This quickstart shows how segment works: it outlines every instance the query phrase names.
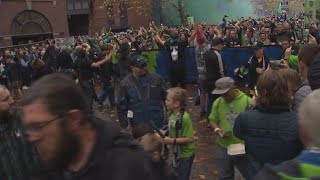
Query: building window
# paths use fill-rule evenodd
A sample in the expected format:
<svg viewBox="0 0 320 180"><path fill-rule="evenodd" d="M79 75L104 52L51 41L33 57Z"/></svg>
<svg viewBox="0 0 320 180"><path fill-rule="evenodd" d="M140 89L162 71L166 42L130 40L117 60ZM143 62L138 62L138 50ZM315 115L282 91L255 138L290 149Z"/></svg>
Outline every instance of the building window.
<svg viewBox="0 0 320 180"><path fill-rule="evenodd" d="M82 9L88 9L89 7L89 1L87 0L82 0Z"/></svg>
<svg viewBox="0 0 320 180"><path fill-rule="evenodd" d="M81 2L81 0L75 0L75 9L82 9Z"/></svg>
<svg viewBox="0 0 320 180"><path fill-rule="evenodd" d="M15 35L18 34L24 34L41 33L45 33L52 32L51 24L50 23L46 17L40 13L36 11L29 10L25 10L16 15L16 16L12 22L11 27L11 33Z"/></svg>
<svg viewBox="0 0 320 180"><path fill-rule="evenodd" d="M69 10L73 10L74 8L73 4L73 0L67 0L67 9Z"/></svg>

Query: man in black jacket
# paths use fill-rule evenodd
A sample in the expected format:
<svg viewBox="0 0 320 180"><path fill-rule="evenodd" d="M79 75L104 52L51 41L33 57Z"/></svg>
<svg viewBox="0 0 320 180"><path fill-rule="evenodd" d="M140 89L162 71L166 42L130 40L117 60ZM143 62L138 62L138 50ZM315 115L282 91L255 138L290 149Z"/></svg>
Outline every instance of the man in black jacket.
<svg viewBox="0 0 320 180"><path fill-rule="evenodd" d="M270 61L268 57L266 57L264 53L263 44L261 41L257 41L256 43L255 41L252 47L254 54L249 60L247 65L249 68L249 73L250 79L249 86L252 90L256 86L258 79L259 76L263 74L266 69L268 68L269 64Z"/></svg>
<svg viewBox="0 0 320 180"><path fill-rule="evenodd" d="M42 60L44 61L43 73L45 74L49 74L57 71L57 56L56 50L54 44L54 40L49 40L47 46L48 44L48 48L46 50Z"/></svg>
<svg viewBox="0 0 320 180"><path fill-rule="evenodd" d="M69 179L76 180L142 180L156 179L153 174L151 158L138 148L131 138L119 131L118 127L108 121L104 121L93 116L88 108L81 90L71 79L59 74L51 74L34 83L25 95L22 101L24 118L23 116L23 121L29 141L33 143L37 149L43 169L40 174L36 179L57 180Z"/></svg>
<svg viewBox="0 0 320 180"><path fill-rule="evenodd" d="M20 88L21 76L21 71L19 65L14 61L12 56L10 54L9 56L5 56L6 65L6 69L7 77L9 88L11 92L15 97L17 99L19 99L21 97L22 93Z"/></svg>
<svg viewBox="0 0 320 180"><path fill-rule="evenodd" d="M208 96L207 113L207 118L210 114L213 102L220 96L214 95L211 93L215 87L215 82L219 79L225 76L224 66L220 52L222 50L224 41L220 38L214 38L211 43L211 49L204 54L204 58L206 67L206 81L205 90Z"/></svg>

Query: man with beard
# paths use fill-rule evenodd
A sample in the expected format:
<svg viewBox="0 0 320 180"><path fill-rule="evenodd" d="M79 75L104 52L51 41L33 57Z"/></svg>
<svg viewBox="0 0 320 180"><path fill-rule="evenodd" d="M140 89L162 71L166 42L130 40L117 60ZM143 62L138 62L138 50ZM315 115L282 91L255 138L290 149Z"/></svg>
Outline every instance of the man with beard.
<svg viewBox="0 0 320 180"><path fill-rule="evenodd" d="M239 47L241 46L241 42L239 38L236 37L236 35L237 35L235 30L231 30L230 32L230 36L224 40L224 41L226 45L226 47Z"/></svg>
<svg viewBox="0 0 320 180"><path fill-rule="evenodd" d="M22 99L23 121L29 141L35 145L39 155L43 169L42 173L36 179L43 179L58 180L65 179L88 180L129 180L154 179L151 169L151 158L144 153L132 140L129 136L121 132L117 126L109 121L102 120L92 115L85 98L80 88L69 78L60 74L51 74L34 83Z"/></svg>
<svg viewBox="0 0 320 180"><path fill-rule="evenodd" d="M6 87L0 85L0 137L1 141L0 146L0 150L1 154L0 159L0 179L7 180L28 180L31 173L34 171L37 164L36 155L33 150L31 144L27 142L24 132L22 128L21 123L20 114L17 108L13 107L14 101L10 93Z"/></svg>
<svg viewBox="0 0 320 180"><path fill-rule="evenodd" d="M276 40L280 46L281 44L282 46L283 41L287 40L291 41L289 40L293 40L295 39L293 33L286 30L285 25L281 22L277 24L276 33L277 31L276 36Z"/></svg>

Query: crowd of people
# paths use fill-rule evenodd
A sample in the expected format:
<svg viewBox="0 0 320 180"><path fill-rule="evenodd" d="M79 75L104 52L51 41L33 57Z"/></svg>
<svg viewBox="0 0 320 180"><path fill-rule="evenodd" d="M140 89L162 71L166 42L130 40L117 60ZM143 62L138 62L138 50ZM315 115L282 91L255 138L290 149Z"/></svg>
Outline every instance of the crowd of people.
<svg viewBox="0 0 320 180"><path fill-rule="evenodd" d="M196 150L192 121L207 119L208 127L216 136L216 161L219 172L218 180L234 179L234 168L237 168L245 179L316 179L320 177L319 111L317 107L320 103L320 56L319 38L320 25L311 23L305 32L305 23L297 19L289 19L283 15L258 19L240 18L236 21L228 21L226 15L222 24L217 25L199 24L177 27L156 26L152 21L148 28L132 29L119 33L104 30L93 37L78 37L74 45L56 48L54 40L33 44L28 47L13 48L4 48L0 55L1 84L0 89L0 150L2 154L0 160L0 179L18 180L67 179L112 179L116 180L137 179L174 179L185 180L189 179ZM187 110L186 54L184 50L190 46L195 46L195 56L197 64L200 107L199 119L192 119ZM233 77L227 77L224 63L221 53L225 47L241 47L253 48L253 55L246 63L235 69ZM168 52L169 83L160 76L147 70L148 59L142 55L143 50L160 49ZM99 109L103 109L107 96L111 108L116 108L119 121L119 128L115 122L102 120L94 115L93 103L97 102ZM264 53L264 45L280 45L283 49L282 60L270 60ZM102 83L100 95L96 93L96 83ZM172 163L168 163L167 159L172 159Z"/></svg>

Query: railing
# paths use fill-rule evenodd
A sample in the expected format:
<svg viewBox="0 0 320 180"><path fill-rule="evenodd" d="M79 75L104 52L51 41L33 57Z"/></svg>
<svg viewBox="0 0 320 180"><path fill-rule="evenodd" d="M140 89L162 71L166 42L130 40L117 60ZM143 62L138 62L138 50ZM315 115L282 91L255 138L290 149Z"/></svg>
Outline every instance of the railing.
<svg viewBox="0 0 320 180"><path fill-rule="evenodd" d="M224 64L226 68L226 73L228 77L233 77L233 70L238 67L247 63L250 57L253 56L253 52L251 48L247 47L238 47L236 48L224 48L222 51L222 57ZM144 51L142 54L146 56L149 59L148 70L157 72L160 75L166 80L168 80L170 75L168 65L169 67L170 52L163 50L151 50L149 51ZM185 59L186 65L185 63L186 73L186 80L189 82L196 82L198 79L198 75L195 56L195 48L187 48L185 51ZM276 60L281 59L282 53L283 51L281 46L265 46L264 49L265 56L272 60Z"/></svg>

